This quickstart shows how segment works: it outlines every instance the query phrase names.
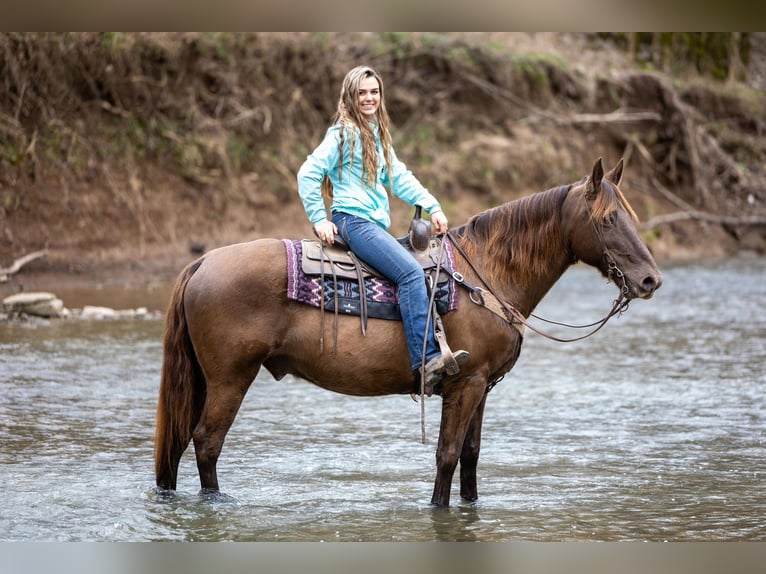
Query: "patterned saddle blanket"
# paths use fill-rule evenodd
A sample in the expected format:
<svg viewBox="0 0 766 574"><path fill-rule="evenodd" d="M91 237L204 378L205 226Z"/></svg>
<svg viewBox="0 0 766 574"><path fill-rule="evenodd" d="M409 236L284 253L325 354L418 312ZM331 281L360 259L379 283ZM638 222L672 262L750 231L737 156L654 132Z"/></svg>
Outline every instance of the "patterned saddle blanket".
<svg viewBox="0 0 766 574"><path fill-rule="evenodd" d="M300 240L283 239L287 254L287 297L292 300L330 311L335 310L337 292L338 312L342 314L361 316L363 307L361 299L361 281L355 279L324 274L324 287L321 275L305 273L302 265L304 242ZM394 283L386 279L373 275L364 277L363 281L366 301L366 312L368 317L392 320L401 320L399 305L398 291ZM437 314L442 315L458 308L458 291L456 282L448 273L442 273L435 287L435 303ZM454 255L450 243L444 242L445 266L449 269L455 269Z"/></svg>

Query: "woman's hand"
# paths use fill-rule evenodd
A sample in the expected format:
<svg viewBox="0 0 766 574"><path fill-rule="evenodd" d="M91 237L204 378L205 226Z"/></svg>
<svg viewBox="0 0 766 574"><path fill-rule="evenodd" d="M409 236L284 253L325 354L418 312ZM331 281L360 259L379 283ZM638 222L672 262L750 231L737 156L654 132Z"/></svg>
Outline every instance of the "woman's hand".
<svg viewBox="0 0 766 574"><path fill-rule="evenodd" d="M316 234L321 241L330 245L334 244L334 235L338 233L337 227L331 220L325 220L318 223L313 227Z"/></svg>
<svg viewBox="0 0 766 574"><path fill-rule="evenodd" d="M436 235L440 235L446 233L448 229L448 222L447 218L442 211L436 211L431 214L431 221L433 230Z"/></svg>

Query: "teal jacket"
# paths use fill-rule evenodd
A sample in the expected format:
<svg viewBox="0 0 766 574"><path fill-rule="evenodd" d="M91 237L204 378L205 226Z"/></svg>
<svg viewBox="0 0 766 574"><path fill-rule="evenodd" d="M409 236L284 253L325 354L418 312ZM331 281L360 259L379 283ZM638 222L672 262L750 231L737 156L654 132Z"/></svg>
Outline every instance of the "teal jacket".
<svg viewBox="0 0 766 574"><path fill-rule="evenodd" d="M429 214L441 210L440 204L395 155L391 148L391 174L387 169L380 140L375 131L378 150L378 180L374 187L368 186L363 179L361 134L356 127L356 138L344 137L343 161L342 172L339 178L339 126L335 125L328 129L322 142L307 158L297 173L298 190L309 220L314 225L326 219L327 214L321 192L321 184L326 174L333 184L333 199L330 211L341 211L373 221L386 230L390 225L390 213L388 197L385 185L389 187L394 195L412 206L419 205ZM352 166L350 144L351 139L355 140L354 160Z"/></svg>

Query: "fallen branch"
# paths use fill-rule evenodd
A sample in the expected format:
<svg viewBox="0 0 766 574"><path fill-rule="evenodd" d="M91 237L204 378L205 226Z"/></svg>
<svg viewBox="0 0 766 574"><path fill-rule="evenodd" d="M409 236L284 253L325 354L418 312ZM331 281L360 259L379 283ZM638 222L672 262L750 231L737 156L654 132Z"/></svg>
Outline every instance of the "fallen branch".
<svg viewBox="0 0 766 574"><path fill-rule="evenodd" d="M651 181L654 190L655 190L666 199L683 210L688 213L700 213L697 209L670 191L659 182L656 177L652 176Z"/></svg>
<svg viewBox="0 0 766 574"><path fill-rule="evenodd" d="M591 113L575 114L570 117L565 117L558 119L558 123L565 124L590 123L598 124L613 123L626 123L648 121L660 122L661 116L658 112L644 111L637 111L633 112L620 110L616 110L608 113Z"/></svg>
<svg viewBox="0 0 766 574"><path fill-rule="evenodd" d="M725 216L721 216L699 211L664 187L656 178L652 177L652 187L664 197L675 205L683 210L683 211L666 214L653 217L641 225L642 229L650 229L663 224L667 224L679 221L692 219L720 225L743 226L766 225L766 216L747 216L743 217Z"/></svg>
<svg viewBox="0 0 766 574"><path fill-rule="evenodd" d="M607 113L589 113L566 115L548 111L535 106L505 89L472 74L465 74L462 79L476 86L487 94L497 99L507 101L529 112L529 116L523 120L528 123L538 122L544 120L550 120L560 125L585 124L626 123L650 121L659 122L662 118L661 114L651 111L629 111L620 109Z"/></svg>
<svg viewBox="0 0 766 574"><path fill-rule="evenodd" d="M735 226L751 226L762 225L766 226L766 217L760 217L756 216L746 217L718 216L702 212L696 211L691 212L683 211L652 217L641 225L641 228L645 230L654 228L664 224L674 223L674 222L692 219L715 224Z"/></svg>
<svg viewBox="0 0 766 574"><path fill-rule="evenodd" d="M48 251L46 250L42 250L33 252L15 260L11 266L7 268L0 268L0 282L4 282L8 281L10 275L17 273L23 266L34 260L46 255Z"/></svg>

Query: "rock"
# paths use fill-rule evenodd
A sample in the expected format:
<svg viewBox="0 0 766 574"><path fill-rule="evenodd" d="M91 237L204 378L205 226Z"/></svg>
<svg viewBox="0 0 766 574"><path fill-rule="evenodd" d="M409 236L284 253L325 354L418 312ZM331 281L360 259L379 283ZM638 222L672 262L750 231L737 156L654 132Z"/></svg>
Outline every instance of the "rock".
<svg viewBox="0 0 766 574"><path fill-rule="evenodd" d="M10 320L21 315L26 315L47 318L74 318L95 320L108 319L127 319L150 318L159 316L158 312L150 312L147 307L140 307L133 309L124 309L118 310L110 307L87 305L80 309L71 310L64 307L63 301L57 298L53 293L45 292L22 292L10 296L3 299L0 309L0 321Z"/></svg>
<svg viewBox="0 0 766 574"><path fill-rule="evenodd" d="M63 300L57 298L53 293L45 292L22 292L6 297L3 301L3 311L9 315L20 314L24 314L42 317L60 317L64 312Z"/></svg>
<svg viewBox="0 0 766 574"><path fill-rule="evenodd" d="M94 306L87 305L82 308L81 317L84 318L98 319L109 318L113 318L117 316L117 312L113 309L108 307Z"/></svg>

